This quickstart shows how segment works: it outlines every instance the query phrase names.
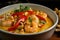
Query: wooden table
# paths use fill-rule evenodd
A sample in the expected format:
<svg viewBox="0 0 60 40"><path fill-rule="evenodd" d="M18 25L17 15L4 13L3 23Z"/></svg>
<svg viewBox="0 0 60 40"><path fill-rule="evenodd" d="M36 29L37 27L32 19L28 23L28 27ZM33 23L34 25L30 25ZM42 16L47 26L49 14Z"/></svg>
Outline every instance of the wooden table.
<svg viewBox="0 0 60 40"><path fill-rule="evenodd" d="M50 39L48 40L60 40L60 37L56 36L58 35L54 33ZM59 35L60 35L60 34L59 33Z"/></svg>

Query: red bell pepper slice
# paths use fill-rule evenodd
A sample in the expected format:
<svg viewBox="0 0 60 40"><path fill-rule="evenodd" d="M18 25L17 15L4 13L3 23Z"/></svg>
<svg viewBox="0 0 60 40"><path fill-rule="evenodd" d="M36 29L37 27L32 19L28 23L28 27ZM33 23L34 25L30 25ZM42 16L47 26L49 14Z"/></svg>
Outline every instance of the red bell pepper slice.
<svg viewBox="0 0 60 40"><path fill-rule="evenodd" d="M39 15L35 15L41 20L42 20L46 21L46 19ZM40 24L42 25L38 27L41 27L45 25L46 24Z"/></svg>
<svg viewBox="0 0 60 40"><path fill-rule="evenodd" d="M24 12L17 12L13 14L11 15L13 16L17 16L15 15L19 16L17 15L23 15Z"/></svg>
<svg viewBox="0 0 60 40"><path fill-rule="evenodd" d="M12 16L16 16L17 14L17 16L22 15L25 13L23 12L15 12L17 13L13 13ZM34 14L34 11L26 11L28 12L28 16Z"/></svg>
<svg viewBox="0 0 60 40"><path fill-rule="evenodd" d="M28 13L28 15L30 15L34 14L34 11L27 11Z"/></svg>
<svg viewBox="0 0 60 40"><path fill-rule="evenodd" d="M28 18L26 16L22 15L21 15L20 19L17 21L15 25L9 28L8 27L8 31L12 31L17 29L19 25L19 23L22 21L24 21Z"/></svg>
<svg viewBox="0 0 60 40"><path fill-rule="evenodd" d="M8 31L13 31L14 30L19 26L20 20L17 22L15 22L17 23L13 26L9 28L8 27Z"/></svg>
<svg viewBox="0 0 60 40"><path fill-rule="evenodd" d="M43 16L37 15L36 16L40 19L46 21L45 18L41 17Z"/></svg>

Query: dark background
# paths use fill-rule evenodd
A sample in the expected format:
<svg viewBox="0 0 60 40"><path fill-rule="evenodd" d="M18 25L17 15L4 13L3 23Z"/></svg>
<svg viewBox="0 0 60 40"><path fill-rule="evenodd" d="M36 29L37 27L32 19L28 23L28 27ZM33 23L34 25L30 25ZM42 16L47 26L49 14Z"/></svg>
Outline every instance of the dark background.
<svg viewBox="0 0 60 40"><path fill-rule="evenodd" d="M0 8L4 7L5 6L17 3L29 3L27 2L32 3L34 3L43 5L48 7L52 9L57 8L59 8L60 10L60 0L0 0Z"/></svg>

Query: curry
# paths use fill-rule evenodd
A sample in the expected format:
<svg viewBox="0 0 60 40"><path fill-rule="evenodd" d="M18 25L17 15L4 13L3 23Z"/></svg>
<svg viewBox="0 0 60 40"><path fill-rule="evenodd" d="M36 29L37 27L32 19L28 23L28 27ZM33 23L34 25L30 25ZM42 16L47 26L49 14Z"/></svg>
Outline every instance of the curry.
<svg viewBox="0 0 60 40"><path fill-rule="evenodd" d="M0 15L0 29L10 32L20 34L33 33L39 32L43 31L47 29L53 25L53 22L48 16L45 12L38 10L33 10L31 7L27 6L20 5L19 9L15 9L13 12L9 13L5 13Z"/></svg>

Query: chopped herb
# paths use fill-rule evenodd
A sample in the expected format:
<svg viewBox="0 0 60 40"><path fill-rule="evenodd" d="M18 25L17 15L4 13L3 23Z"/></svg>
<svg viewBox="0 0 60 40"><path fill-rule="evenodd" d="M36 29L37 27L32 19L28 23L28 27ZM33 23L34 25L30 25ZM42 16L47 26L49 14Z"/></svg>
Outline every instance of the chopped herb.
<svg viewBox="0 0 60 40"><path fill-rule="evenodd" d="M19 12L19 9L15 10L13 11L15 12Z"/></svg>
<svg viewBox="0 0 60 40"><path fill-rule="evenodd" d="M23 5L20 5L20 9L24 8L23 7Z"/></svg>
<svg viewBox="0 0 60 40"><path fill-rule="evenodd" d="M32 22L32 19L30 17L28 18L29 22Z"/></svg>
<svg viewBox="0 0 60 40"><path fill-rule="evenodd" d="M24 10L29 10L31 8L29 6L25 6Z"/></svg>
<svg viewBox="0 0 60 40"><path fill-rule="evenodd" d="M45 24L46 22L47 21L41 20L40 23Z"/></svg>
<svg viewBox="0 0 60 40"><path fill-rule="evenodd" d="M25 6L25 7L22 5L20 5L20 8L15 10L15 12L17 12L26 11L30 9L30 7L29 6Z"/></svg>
<svg viewBox="0 0 60 40"><path fill-rule="evenodd" d="M20 7L19 11L23 11L24 10L24 6L22 5L20 5Z"/></svg>

